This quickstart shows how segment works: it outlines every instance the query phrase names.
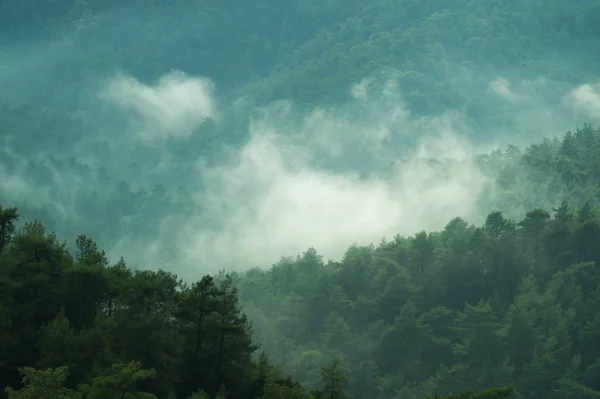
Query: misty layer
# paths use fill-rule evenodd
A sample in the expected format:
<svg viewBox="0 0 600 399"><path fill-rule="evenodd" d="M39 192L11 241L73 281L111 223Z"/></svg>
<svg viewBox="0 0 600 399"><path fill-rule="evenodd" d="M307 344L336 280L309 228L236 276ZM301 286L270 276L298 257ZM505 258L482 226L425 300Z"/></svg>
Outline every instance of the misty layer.
<svg viewBox="0 0 600 399"><path fill-rule="evenodd" d="M254 105L250 99L221 97L211 80L175 71L147 84L122 73L104 82L95 95L103 104L102 112L115 112L117 123L98 119L95 125L96 135L84 135L76 142L78 159L12 152L10 139L2 159L2 190L6 198L23 204L22 210L52 225L63 235L85 230L99 239L113 259L123 255L135 263L157 268L176 257L178 266L192 275L225 267L238 270L251 266L267 267L282 256L293 255L313 245L328 258L339 258L350 243L377 242L386 237L442 227L453 214L478 222L492 209L502 209L516 219L531 206L555 206L566 194L556 192L551 184L522 165L522 154L506 153L493 155L492 151L514 142L528 145L543 137L561 134L582 117L590 121L598 117L598 93L593 83L571 88L551 84L547 79L513 80L496 76L486 82L471 73L456 76L455 85L469 91L469 85L480 84L486 101L512 113L505 115L505 124L484 128L458 109L427 117L414 114L397 80L361 79L348 89L352 100L336 106L298 107L291 101L277 101L266 106ZM89 217L99 214L108 215L88 230Z"/></svg>
<svg viewBox="0 0 600 399"><path fill-rule="evenodd" d="M200 124L208 118L216 118L212 97L213 84L207 79L187 78L182 72L174 72L168 75L161 77L156 86L149 87L142 84L130 77L120 76L108 82L105 90L101 93L101 97L116 104L124 110L132 113L131 117L136 117L138 124L134 125L134 133L147 138L156 138L174 136L189 135L192 129Z"/></svg>
<svg viewBox="0 0 600 399"><path fill-rule="evenodd" d="M401 90L391 81L379 92L369 87L369 80L364 80L351 89L356 101L339 107L316 108L307 113L296 111L292 102L278 102L266 107L253 108L247 127L249 140L240 148L234 150L217 166L207 167L201 159L196 165L196 181L188 182L196 209L184 219L169 214L164 217L179 219L175 231L158 230L160 239L176 234L186 267L215 270L221 267L237 269L252 266L267 266L283 255L293 255L313 245L328 258L340 258L350 242L367 243L400 234L412 234L423 229L441 229L452 214L478 221L487 213L490 197L497 196L496 175L484 172L474 155L494 147L497 137L490 137L485 146L474 146L460 129L469 129L458 114L450 112L438 117L414 117L403 100ZM132 111L141 124L155 128L154 138L166 138L171 131L189 131L209 117L218 113L224 116L235 107L218 110L208 80L189 77L179 73L162 78L155 86L145 86L130 78L118 77L108 85L111 96L105 98ZM344 158L345 153L379 161L380 166L395 162L387 177L359 179L360 169L333 170L327 167ZM507 101L533 105L537 93L544 89L544 82L522 82L520 94L504 79L496 79L489 86ZM583 85L562 97L572 107L585 107L581 99L594 99L595 92ZM398 151L403 155L400 161L391 148L394 138L416 137L417 146ZM352 115L359 112L360 120Z"/></svg>

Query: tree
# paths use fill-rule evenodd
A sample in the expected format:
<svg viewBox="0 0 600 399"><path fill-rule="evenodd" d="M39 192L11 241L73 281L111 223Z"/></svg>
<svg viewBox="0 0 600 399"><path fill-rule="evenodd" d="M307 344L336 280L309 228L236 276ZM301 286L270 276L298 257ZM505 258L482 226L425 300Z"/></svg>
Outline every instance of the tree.
<svg viewBox="0 0 600 399"><path fill-rule="evenodd" d="M77 237L76 244L76 258L77 262L91 266L107 267L108 263L105 252L99 250L95 242L90 238L82 234Z"/></svg>
<svg viewBox="0 0 600 399"><path fill-rule="evenodd" d="M0 253L2 253L6 246L11 241L16 228L15 223L19 216L16 208L3 208L0 204Z"/></svg>
<svg viewBox="0 0 600 399"><path fill-rule="evenodd" d="M19 390L15 390L9 387L5 389L9 399L78 399L82 396L73 391L62 386L68 375L68 368L63 366L55 369L50 368L43 370L39 370L29 367L20 368L20 371L23 377L22 381L23 387Z"/></svg>
<svg viewBox="0 0 600 399"><path fill-rule="evenodd" d="M532 247L533 267L534 269L538 269L541 252L541 239L543 230L550 218L550 214L546 211L539 208L526 213L526 218L518 224L523 227L525 231L525 237Z"/></svg>
<svg viewBox="0 0 600 399"><path fill-rule="evenodd" d="M442 396L434 395L425 399L507 399L512 398L514 394L514 390L512 386L497 388L493 388L485 389L475 393L469 392L464 392Z"/></svg>
<svg viewBox="0 0 600 399"><path fill-rule="evenodd" d="M252 343L252 327L246 316L241 311L237 292L230 275L226 275L218 288L214 325L216 336L215 370L220 383L231 386L243 376L251 361L251 354L259 348Z"/></svg>
<svg viewBox="0 0 600 399"><path fill-rule="evenodd" d="M331 399L347 399L352 397L347 389L349 381L349 379L342 368L342 362L340 358L334 358L330 363L322 367L321 373L323 386L321 392L324 398Z"/></svg>
<svg viewBox="0 0 600 399"><path fill-rule="evenodd" d="M154 378L157 372L153 369L147 370L141 368L140 362L131 362L127 364L115 364L101 375L95 378L90 385L82 385L79 389L84 395L85 399L159 399L154 395L140 390L137 386L139 382Z"/></svg>

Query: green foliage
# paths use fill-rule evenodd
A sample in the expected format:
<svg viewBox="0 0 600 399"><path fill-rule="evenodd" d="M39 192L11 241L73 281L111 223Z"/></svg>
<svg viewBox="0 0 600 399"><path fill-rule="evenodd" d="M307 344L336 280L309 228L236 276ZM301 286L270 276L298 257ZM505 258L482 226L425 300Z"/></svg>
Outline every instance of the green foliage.
<svg viewBox="0 0 600 399"><path fill-rule="evenodd" d="M0 360L0 380L9 386L7 392L10 397L68 398L161 398L175 394L179 397L208 393L211 397L256 399L262 393L270 368L263 354L257 363L253 355L258 346L252 343L252 328L239 303L237 289L229 275L221 275L218 280L208 275L191 286L182 283L175 275L161 270L132 272L122 260L113 266L109 264L104 254L90 238L80 235L77 240L77 253L74 259L52 233L47 234L42 224L27 223L20 229L6 228L6 245L0 257ZM19 369L23 374L23 381L19 379ZM17 210L9 210L11 218Z"/></svg>
<svg viewBox="0 0 600 399"><path fill-rule="evenodd" d="M13 208L3 209L0 205L0 254L2 251L10 241L15 231L15 222L18 218L17 208Z"/></svg>
<svg viewBox="0 0 600 399"><path fill-rule="evenodd" d="M130 271L122 260L115 265L109 265L102 251L86 236L78 236L76 258L71 257L62 244L39 223L28 223L10 235L0 261L0 279L7 288L0 297L3 344L0 348L0 378L8 383L6 398L90 399L163 398L186 397L190 399L213 398L296 398L351 398L350 388L358 392L385 393L387 374L378 377L377 373L398 371L415 379L436 369L426 365L430 359L456 356L464 362L471 362L473 370L453 366L451 374L468 372L466 381L478 381L478 385L502 383L503 352L490 364L490 344L500 345L504 333L489 301L466 307L454 321L455 326L449 329L438 323L452 315L439 306L420 316L415 303L407 302L389 327L375 321L385 351L374 352L374 362L357 364L357 360L367 354L372 344L356 347L354 327L361 320L350 317L345 321L346 307L353 304L345 298L344 285L336 286L337 295L325 306L332 307L321 327L308 325L304 328L326 329L314 337L325 345L323 352L346 352L347 358L333 357L329 363L323 364L324 356L318 351L304 351L300 361L305 367L318 367L321 373L317 388L309 396L301 385L279 369L271 367L263 351L255 361L253 354L258 347L251 342L253 331L241 308L234 280L230 275L206 276L189 287L168 271ZM548 287L550 297L572 302L575 297L560 287L575 287L595 275L589 264L582 263L554 275ZM557 340L544 343L542 350L563 360L568 354L559 347L568 345L569 324L575 321L568 311L563 323L555 325L541 324L550 328ZM297 260L303 267L295 272L313 272L320 267L325 278L330 271L313 249ZM353 247L345 260L356 267L366 253L364 248ZM402 353L405 364L398 369L398 363L382 362L389 352ZM560 387L586 387L574 376L560 379ZM431 278L432 274L413 268L404 278ZM449 339L440 338L443 331L459 338L450 352ZM315 291L304 278L295 280L301 290ZM368 298L364 287L348 284L349 289L358 290L360 298ZM494 225L512 225L496 214ZM407 292L408 296L420 295L422 286ZM244 276L236 276L237 283L246 289ZM437 238L434 234L427 246L435 249ZM422 244L418 239L411 241L415 252ZM281 292L281 286L271 286L268 292ZM590 338L594 327L591 323L585 331ZM407 257L414 262L423 262L419 257ZM289 280L287 290L293 290L294 282ZM495 372L481 375L482 368ZM584 287L589 293L593 286L588 284ZM438 372L439 384L445 378ZM311 301L301 303L312 308Z"/></svg>
<svg viewBox="0 0 600 399"><path fill-rule="evenodd" d="M90 386L83 385L78 389L84 393L86 399L113 399L157 399L156 395L140 391L135 385L140 381L150 379L156 377L156 372L154 369L150 370L142 370L139 362L131 362L127 364L115 364L102 375L95 378Z"/></svg>
<svg viewBox="0 0 600 399"><path fill-rule="evenodd" d="M573 207L564 203L551 213L539 208L527 212L521 221L515 223L499 212L491 212L481 227L470 226L461 219L453 219L442 232L423 233L374 246L361 247L351 246L341 261L319 265L320 288L304 286L309 270L303 257L274 265L270 270L250 272L239 280L240 292L246 303L262 316L256 319L256 337L273 360L298 378L310 389L322 389L310 372L320 366L308 362L308 354L327 353L342 357L348 366L349 388L356 397L401 398L421 398L433 392L444 394L469 390L476 391L492 386L514 385L517 397L561 398L598 392L598 359L592 331L597 331L600 278L597 269L598 256L589 237L595 237L600 221L597 209L589 204ZM316 290L337 293L316 307L308 300ZM290 330L277 321L299 315L312 315ZM282 290L277 278L282 272L286 269L286 289ZM323 316L310 323L317 312Z"/></svg>
<svg viewBox="0 0 600 399"><path fill-rule="evenodd" d="M347 389L349 380L342 369L342 363L340 358L336 358L331 361L331 363L323 366L321 374L323 383L322 392L323 396L333 399L348 399L351 397Z"/></svg>
<svg viewBox="0 0 600 399"><path fill-rule="evenodd" d="M210 399L210 397L202 390L198 390L198 391L190 395L187 399Z"/></svg>
<svg viewBox="0 0 600 399"><path fill-rule="evenodd" d="M22 3L4 7L0 21L1 33L14 40L30 40L45 35L63 39L31 56L29 62L39 67L42 73L52 68L43 64L44 59L56 57L59 65L69 65L70 79L47 79L37 94L48 102L58 99L76 104L74 93L91 77L110 69L125 69L144 79L155 78L175 66L189 73L213 77L219 86L227 89L242 86L238 91L265 101L286 97L305 103L329 103L345 99L349 85L367 76L395 68L410 102L418 106L420 112L439 110L446 107L465 108L472 113L480 112L482 105L448 83L449 65L456 65L454 73L460 76L461 68L472 64L498 69L519 68L522 75L559 77L572 81L592 74L599 61L594 50L598 46L596 25L593 16L599 5L593 0L567 4L561 1L502 2L466 0L407 1L401 5L380 0L365 3L356 0L323 4L316 1L291 1L285 7L275 1L265 0L248 3L236 0L199 7L194 2L137 1L124 6L117 2L95 1L68 2L54 1L51 6L41 1ZM134 14L140 23L130 21Z"/></svg>
<svg viewBox="0 0 600 399"><path fill-rule="evenodd" d="M74 399L80 397L72 390L63 387L63 384L67 377L68 373L67 367L59 367L55 369L37 370L30 367L24 367L19 370L23 376L22 382L24 387L20 390L16 391L9 387L5 388L9 399Z"/></svg>
<svg viewBox="0 0 600 399"><path fill-rule="evenodd" d="M480 391L475 393L467 392L462 392L457 394L453 394L442 396L436 394L432 396L429 396L425 399L508 399L513 397L514 391L513 387L509 387L497 388L491 388Z"/></svg>
<svg viewBox="0 0 600 399"><path fill-rule="evenodd" d="M28 222L16 229L17 209L4 207L4 246L0 258L0 375L11 397L33 397L43 390L53 397L198 397L257 398L358 397L419 399L435 392L448 395L468 389L474 392L493 386L514 385L516 397L594 397L600 389L600 352L595 350L600 329L600 275L597 268L600 257L596 244L600 238L600 211L583 196L575 207L564 201L550 212L538 207L526 213L517 223L498 211L490 212L481 226L474 226L459 218L452 219L442 232L423 232L368 246L352 245L340 261L326 263L313 247L295 259L284 259L268 270L252 269L242 274L206 276L190 286L168 271L131 271L122 259L112 266L93 240L84 235L77 236L75 256L38 222ZM541 176L534 146L518 161L530 166L531 176ZM547 173L546 178L564 193L575 188L561 184L559 174ZM508 390L481 391L471 397L506 397ZM600 133L589 126L573 137L600 139ZM256 360L253 339L265 349ZM242 302L253 317L256 331L242 310ZM272 369L266 356L286 370ZM571 151L585 144L573 138ZM592 187L595 176L580 183ZM286 372L296 376L304 386L286 376ZM482 166L493 161L483 156Z"/></svg>

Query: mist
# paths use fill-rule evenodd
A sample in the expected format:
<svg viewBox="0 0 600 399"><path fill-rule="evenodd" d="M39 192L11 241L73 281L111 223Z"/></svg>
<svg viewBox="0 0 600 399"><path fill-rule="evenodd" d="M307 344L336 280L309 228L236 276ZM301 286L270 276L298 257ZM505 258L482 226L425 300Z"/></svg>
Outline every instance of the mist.
<svg viewBox="0 0 600 399"><path fill-rule="evenodd" d="M575 107L588 118L597 121L600 117L600 85L596 84L585 84L578 87L571 92L569 100L573 102Z"/></svg>
<svg viewBox="0 0 600 399"><path fill-rule="evenodd" d="M164 268L193 277L223 268L240 271L255 266L266 268L284 256L292 256L313 246L328 259L339 259L351 243L367 244L396 236L441 229L456 215L478 224L503 195L496 182L499 170L483 170L474 156L515 145L523 147L600 118L600 96L596 82L576 83L567 77L525 76L518 69L484 59L466 62L461 54L443 46L432 46L428 51L439 60L434 75L430 66L420 66L410 73L394 63L382 65L372 74L354 74L340 101L308 103L276 89L298 71L277 67L290 56L300 57L308 48L286 49L278 59L256 40L256 65L226 62L218 54L224 43L192 32L194 18L209 18L194 7L185 7L172 15L120 6L78 19L77 34L64 39L59 26L44 36L13 42L0 59L0 89L9 101L28 102L31 107L52 106L56 111L45 122L51 126L59 116L74 127L60 139L38 135L19 148L10 134L6 136L0 171L0 188L5 202L20 204L25 214L37 218L71 242L78 233L90 234L115 262L122 255L136 268ZM87 48L95 48L100 58L127 52L136 40L141 48L161 48L160 56L149 50L146 58L124 57L120 61L88 65ZM429 92L432 98L414 97L420 88L433 86L436 78L445 84ZM187 28L162 38L181 16ZM131 35L149 20L154 21L140 40ZM523 205L505 206L504 211L517 218ZM78 65L82 72L74 76L64 74L69 65ZM577 57L564 61L564 68L577 63ZM200 42L206 51L201 54L194 50ZM291 32L292 42L305 40ZM470 99L458 107L454 99ZM320 31L318 24L310 27L312 33ZM316 80L310 89L321 90ZM53 145L37 145L37 139Z"/></svg>
<svg viewBox="0 0 600 399"><path fill-rule="evenodd" d="M512 83L500 77L488 82L490 93L521 109L512 122L523 127L521 131L503 131L501 127L491 128L488 138L475 143L469 138L475 128L459 111L450 111L438 116L414 116L403 98L401 88L390 79L381 90L371 88L367 77L348 89L354 101L334 107L316 107L308 112L297 109L292 101L278 101L265 106L240 105L241 98L230 104L219 102L211 79L173 72L146 86L132 77L120 75L109 81L99 95L136 121L124 129L123 142L132 139L141 144L150 140L156 148L160 141L187 134L207 118L219 115L218 121L225 121L242 112L247 114L246 143L236 148L228 148L226 154L217 165L208 165L201 157L192 165L186 185L194 204L190 212L167 214L156 227L155 241L140 242L126 236L108 252L113 256L124 255L133 262L151 266L165 249L164 241L173 242L179 266L163 265L189 277L224 269L241 271L253 266L268 267L283 256L292 256L312 246L328 259L340 259L350 244L367 244L398 235L410 235L424 229L429 231L441 229L454 217L460 216L474 223L481 222L489 210L489 199L496 191L494 176L484 173L474 161L474 155L489 152L523 137L535 122L550 114L548 125L555 123L553 131L542 125L537 137L526 136L527 141L539 140L544 133L549 135L562 133L561 126L570 124L573 112L590 107L595 97L581 85L556 97L565 104L563 113L551 112L548 104L540 99L549 85L546 81ZM393 163L391 178L384 178L376 173ZM158 153L173 162L173 155L164 150ZM159 164L164 159L153 159L152 163ZM376 172L366 178L365 171Z"/></svg>

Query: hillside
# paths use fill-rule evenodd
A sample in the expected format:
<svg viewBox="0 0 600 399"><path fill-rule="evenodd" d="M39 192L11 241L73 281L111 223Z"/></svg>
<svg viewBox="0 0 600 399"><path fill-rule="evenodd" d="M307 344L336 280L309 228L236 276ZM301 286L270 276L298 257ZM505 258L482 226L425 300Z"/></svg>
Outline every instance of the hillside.
<svg viewBox="0 0 600 399"><path fill-rule="evenodd" d="M591 49L598 47L596 16L600 9L598 1L588 0L570 4L555 0L540 0L524 3L516 1L408 1L396 4L381 0L366 3L357 1L332 1L326 4L315 1L293 1L285 6L268 0L251 3L230 0L208 5L192 1L111 2L103 1L37 0L24 3L7 3L2 9L1 32L8 51L4 67L10 69L11 63L27 65L26 69L15 72L19 77L32 67L39 71L36 80L11 82L40 92L35 83L47 82L47 91L35 95L36 99L69 101L85 79L120 68L143 80L155 79L175 68L194 75L208 76L226 91L256 81L251 90L265 101L286 98L309 104L344 101L349 86L363 78L392 68L400 73L402 86L421 112L432 111L444 106L454 108L477 102L451 90L451 77L466 63L492 73L514 71L526 78L546 77L569 83L582 83L594 75L600 61ZM49 79L49 73L63 70L61 79Z"/></svg>
<svg viewBox="0 0 600 399"><path fill-rule="evenodd" d="M231 275L222 273L216 276L206 275L192 284L185 283L172 273L165 271L131 271L123 259L111 265L93 240L83 235L77 236L75 257L71 255L53 233L47 233L39 222L28 222L18 230L14 224L19 216L17 208L0 208L0 379L4 389L0 395L9 399L88 399L228 398L269 399L284 398L307 399L330 398L339 399L351 397L346 369L340 358L333 357L320 367L322 381L310 391L269 363L264 352L255 357L259 346L252 343L252 324L241 310L238 293ZM507 398L512 396L513 387L483 390L473 398ZM456 397L471 398L471 394L463 393Z"/></svg>
<svg viewBox="0 0 600 399"><path fill-rule="evenodd" d="M597 355L591 348L595 346L598 299L598 243L600 227L596 209L588 206L574 210L565 204L551 214L541 209L532 210L519 222L510 221L497 212L490 213L482 226L474 226L459 218L451 220L442 232L422 232L412 237L400 237L371 246L352 245L340 261L326 261L312 248L296 258L285 258L268 270L253 269L237 278L241 298L255 327L257 339L273 360L310 387L318 384L318 365L332 356L342 356L351 372L351 389L355 397L388 398L418 398L434 390L449 392L464 389L476 390L494 385L514 384L522 398L541 397L548 398L585 397L598 393Z"/></svg>
<svg viewBox="0 0 600 399"><path fill-rule="evenodd" d="M82 398L382 399L461 398L570 399L600 396L599 308L600 170L599 0L562 1L430 0L317 1L163 0L32 0L0 2L0 205L0 324L0 386L9 398Z"/></svg>
<svg viewBox="0 0 600 399"><path fill-rule="evenodd" d="M329 260L319 254L318 245L295 257L285 257L272 266L237 265L241 272L205 276L195 283L186 283L170 271L129 270L123 259L112 265L89 237L78 236L73 258L54 234L47 234L40 223L28 223L15 231L16 209L3 208L0 260L2 303L2 378L15 387L18 367L54 368L43 378L65 382L65 388L85 392L118 382L101 382L118 371L141 381L137 388L161 398L173 391L181 398L200 388L213 397L224 383L232 397L254 397L289 389L317 395L324 388L321 372L334 365L352 397L420 399L430 394L481 390L493 386L514 386L517 398L594 397L600 390L596 350L600 281L598 274L600 227L600 209L596 208L599 179L594 161L599 159L600 131L588 125L564 136L562 140L545 140L522 151L515 147L474 158L482 171L497 177L493 185L505 195L489 194L514 214L527 204L519 195L527 196L532 203L563 201L557 208L531 208L515 221L496 211L489 213L481 225L474 225L459 217L448 217L445 228L381 241L377 245L351 244L341 258ZM211 363L222 323L217 320L222 311L232 325L230 343L227 373L243 372L246 377L208 372L190 368L194 333L206 340L206 347L193 356L210 356L197 367L220 367ZM190 319L202 306L206 289L208 319L201 335ZM419 165L452 175L448 161L422 159ZM258 349L251 340L259 344L271 363L280 366L270 378L264 370L265 355L248 357ZM364 179L393 179L402 166L392 166L381 176L368 176ZM162 252L172 270L178 270L177 258ZM283 371L303 385L284 379ZM246 396L247 389L258 390Z"/></svg>
<svg viewBox="0 0 600 399"><path fill-rule="evenodd" d="M304 167L325 174L341 171L345 174L373 173L414 153L424 136L434 136L449 129L475 146L503 148L512 143L522 148L598 118L593 86L598 65L595 18L600 2L588 0L570 4L554 0L529 2L407 1L399 5L386 2L293 1L285 6L266 0L250 3L230 0L207 5L188 0L128 2L99 1L37 0L25 2L10 2L0 6L0 83L1 191L4 198L68 236L88 231L112 256L133 256L140 251L124 252L126 247L145 247L149 241L171 248L169 228L192 218L214 230L221 230L219 211L198 200L208 191L236 191L231 187L214 187L207 181L224 169L231 169L253 143L257 122L281 137L290 137L297 149L311 154ZM527 202L525 191L510 188L521 201L516 217L530 207L555 205L561 201ZM467 215L457 206L448 212L481 218L491 209L486 203L479 215ZM107 215L90 227L91 216ZM247 180L265 173L257 168ZM185 72L185 77L171 74L174 69ZM440 149L433 157L447 155ZM393 232L395 226L379 233Z"/></svg>
<svg viewBox="0 0 600 399"><path fill-rule="evenodd" d="M33 377L33 384L68 384L65 388L107 397L106 389L122 389L123 384L163 398L172 391L182 398L200 388L215 396L223 385L232 397L269 397L266 386L250 396L248 389L260 389L270 378L259 372L266 358L257 363L248 356L258 348L251 344L252 332L273 363L281 365L318 398L318 389L329 389L320 382L320 370L335 374L355 397L390 398L421 398L433 392L477 391L491 386L514 385L518 397L591 397L598 395L597 346L598 273L600 225L597 208L587 205L573 209L565 203L551 214L541 209L533 209L518 223L505 219L499 211L490 213L482 226L476 227L459 218L451 219L444 230L381 242L378 246L351 246L341 260L325 262L314 248L295 258L284 258L270 269L252 269L241 274L208 276L189 286L169 272L130 271L123 260L111 266L93 241L83 235L77 238L75 259L67 253L64 245L35 222L15 231L13 224L18 211L10 208L2 210L2 251L0 255L2 294L2 379L15 387L18 367L55 368L45 376ZM115 372L128 380L112 380ZM152 377L152 383L135 383Z"/></svg>
<svg viewBox="0 0 600 399"><path fill-rule="evenodd" d="M565 90L596 80L599 60L594 50L599 46L594 16L600 12L600 2L588 0L570 4L556 0L516 1L404 1L402 5L380 0L367 3L355 1L307 2L292 1L284 7L269 0L248 3L230 0L208 5L191 1L108 2L104 1L40 0L2 4L0 39L3 49L0 61L0 87L4 101L0 106L0 115L11 122L0 131L1 137L12 136L12 146L72 154L72 145L93 136L111 140L110 130L123 130L123 121L97 97L97 92L114 73L125 73L148 85L174 70L208 78L214 83L222 101L229 102L242 97L255 106L282 99L294 101L301 109L351 102L351 87L368 78L380 89L393 77L410 109L415 115L437 115L446 111L459 111L470 123L472 138L484 138L483 129L523 130L526 120L516 120L514 112L523 112L487 86L500 76L513 83L513 90L533 91L537 96L528 107L557 106ZM233 133L231 124L219 128L227 137L218 141L239 145L244 132ZM568 120L557 127L564 130L581 120ZM545 87L528 87L539 78L546 80ZM205 152L206 143L195 142L195 150ZM114 159L123 154L106 154L103 160ZM31 136L49 138L30 143ZM210 153L220 145L211 145Z"/></svg>

